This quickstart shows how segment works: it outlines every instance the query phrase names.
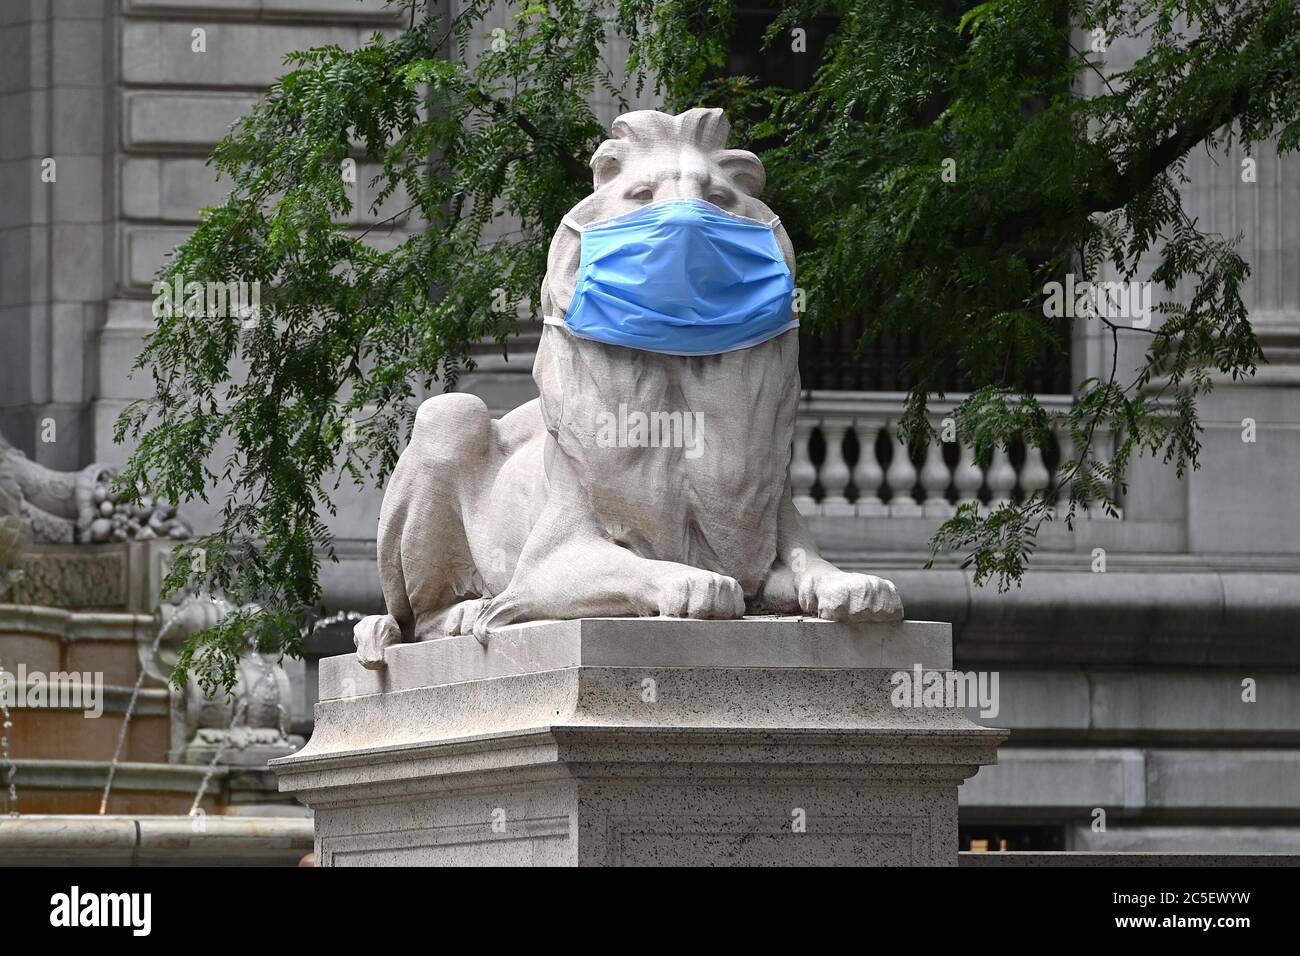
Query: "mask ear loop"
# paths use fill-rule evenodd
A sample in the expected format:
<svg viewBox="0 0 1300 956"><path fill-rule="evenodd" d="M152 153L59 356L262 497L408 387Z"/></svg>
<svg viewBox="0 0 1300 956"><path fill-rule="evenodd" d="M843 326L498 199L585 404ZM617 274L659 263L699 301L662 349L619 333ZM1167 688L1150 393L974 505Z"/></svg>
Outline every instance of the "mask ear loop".
<svg viewBox="0 0 1300 956"><path fill-rule="evenodd" d="M579 223L566 213L562 218L561 224L568 227L578 233L580 238L584 230L583 224ZM543 324L566 328L564 316L543 315Z"/></svg>
<svg viewBox="0 0 1300 956"><path fill-rule="evenodd" d="M566 421L566 406L567 394L562 385L559 391L559 422L557 426L557 433L564 428ZM564 316L543 315L542 320L544 325L554 326L564 330L569 335ZM575 221L569 214L565 214L561 221L562 225L569 227L579 234L580 239L583 232L583 225ZM549 475L549 469L545 472Z"/></svg>

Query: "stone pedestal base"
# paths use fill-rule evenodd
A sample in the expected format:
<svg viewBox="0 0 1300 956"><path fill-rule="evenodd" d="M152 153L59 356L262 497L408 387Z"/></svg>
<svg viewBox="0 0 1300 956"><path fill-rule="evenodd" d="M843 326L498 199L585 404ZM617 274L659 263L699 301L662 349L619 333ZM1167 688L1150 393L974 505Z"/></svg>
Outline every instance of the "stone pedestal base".
<svg viewBox="0 0 1300 956"><path fill-rule="evenodd" d="M950 668L950 630L947 624L847 625L797 619L755 618L729 622L664 619L597 619L529 624L505 629L484 649L471 636L391 647L382 671L366 671L350 655L322 661L315 733L303 751L271 762L283 791L293 792L315 810L317 865L955 865L957 860L957 786L994 757L1003 732L982 728L950 708L896 708L891 702L891 674Z"/></svg>

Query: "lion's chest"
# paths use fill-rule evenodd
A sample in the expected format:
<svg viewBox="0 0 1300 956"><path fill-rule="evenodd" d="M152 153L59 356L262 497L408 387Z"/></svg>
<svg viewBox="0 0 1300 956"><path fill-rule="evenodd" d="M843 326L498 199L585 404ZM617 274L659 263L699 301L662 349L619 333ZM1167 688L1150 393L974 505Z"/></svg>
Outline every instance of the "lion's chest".
<svg viewBox="0 0 1300 956"><path fill-rule="evenodd" d="M798 393L797 333L788 333L754 348L708 357L668 356L586 342L556 330L539 359L543 414L561 452L569 458L598 521L613 538L647 557L681 562L732 575L748 587L763 578L775 555L778 514L785 484Z"/></svg>

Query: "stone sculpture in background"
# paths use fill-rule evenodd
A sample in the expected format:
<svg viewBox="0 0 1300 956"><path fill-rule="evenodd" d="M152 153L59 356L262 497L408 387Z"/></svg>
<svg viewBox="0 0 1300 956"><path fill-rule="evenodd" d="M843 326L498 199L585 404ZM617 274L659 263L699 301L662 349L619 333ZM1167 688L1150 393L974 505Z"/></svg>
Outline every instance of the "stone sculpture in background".
<svg viewBox="0 0 1300 956"><path fill-rule="evenodd" d="M901 621L903 608L892 583L870 575L844 572L822 559L792 500L788 468L799 391L797 314L792 311L794 258L790 240L771 210L759 200L766 178L761 162L750 152L725 149L729 125L719 109L693 109L677 116L644 110L620 116L592 160L596 190L568 214L551 243L541 298L546 321L532 372L541 396L495 421L473 394L443 394L420 407L410 441L386 488L378 535L379 569L388 615L365 618L355 628L358 657L368 667L381 667L386 645L473 632L483 642L494 628L531 620L637 616L735 618L750 613L802 614L837 621Z"/></svg>
<svg viewBox="0 0 1300 956"><path fill-rule="evenodd" d="M290 733L292 700L290 680L277 655L258 651L250 636L238 665L235 684L226 692L207 695L194 676L190 676L179 704L184 723L184 746L178 757L184 763L263 767L269 759L293 753L302 747L304 738ZM159 607L159 624L164 636L141 664L149 674L165 682L171 679L180 649L190 636L216 625L236 608L228 601L208 595L187 593Z"/></svg>
<svg viewBox="0 0 1300 956"><path fill-rule="evenodd" d="M113 500L111 487L114 470L102 464L93 464L74 472L61 472L34 462L0 435L0 514L13 516L25 521L34 542L57 544L118 542L156 538L188 539L193 532L172 504L147 499L136 505L120 505Z"/></svg>

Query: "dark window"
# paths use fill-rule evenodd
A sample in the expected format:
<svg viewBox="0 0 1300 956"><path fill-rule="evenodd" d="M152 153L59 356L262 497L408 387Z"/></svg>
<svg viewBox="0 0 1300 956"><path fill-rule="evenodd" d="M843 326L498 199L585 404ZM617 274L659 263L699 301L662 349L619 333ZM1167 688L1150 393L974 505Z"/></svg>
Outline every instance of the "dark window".
<svg viewBox="0 0 1300 956"><path fill-rule="evenodd" d="M860 318L825 330L801 329L800 371L803 389L861 391L905 391L913 384L905 366L910 358L918 354L922 346L914 336L887 334L857 354L856 350L866 321ZM1059 319L1058 334L1065 347L1056 354L1044 349L1029 368L1021 387L1034 394L1071 394L1068 319ZM947 393L969 392L971 384L960 374L954 374L942 383L941 390Z"/></svg>

